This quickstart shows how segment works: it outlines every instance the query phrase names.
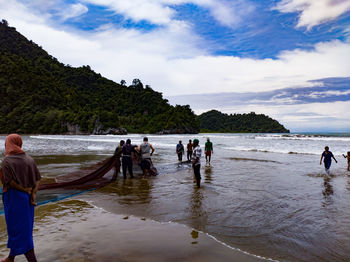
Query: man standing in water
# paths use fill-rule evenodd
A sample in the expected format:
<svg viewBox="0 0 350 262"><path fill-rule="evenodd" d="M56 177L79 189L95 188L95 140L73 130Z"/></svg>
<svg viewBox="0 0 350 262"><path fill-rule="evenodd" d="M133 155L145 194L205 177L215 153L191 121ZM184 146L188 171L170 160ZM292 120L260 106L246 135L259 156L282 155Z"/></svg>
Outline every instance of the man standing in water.
<svg viewBox="0 0 350 262"><path fill-rule="evenodd" d="M199 145L199 141L198 139L194 139L193 142L193 150L192 161L192 165L194 172L195 180L196 178L197 187L200 188L201 175L200 174L200 165L201 167L200 160L202 152L200 147Z"/></svg>
<svg viewBox="0 0 350 262"><path fill-rule="evenodd" d="M132 145L130 139L127 139L126 144L123 146L121 151L123 155L122 158L122 162L123 178L126 179L126 175L127 169L131 178L133 178L133 167L132 152L137 153L135 149L136 146Z"/></svg>
<svg viewBox="0 0 350 262"><path fill-rule="evenodd" d="M148 138L146 137L144 137L143 142L138 148L139 153L141 154L141 168L143 171L143 178L145 178L147 173L150 174L151 162L151 157L153 153L155 150L152 144L148 143Z"/></svg>
<svg viewBox="0 0 350 262"><path fill-rule="evenodd" d="M327 145L325 148L325 151L322 153L320 161L320 165L322 164L322 160L324 157L324 162L325 170L328 176L330 174L330 170L329 170L331 165L332 159L333 158L337 164L337 161L331 151L329 151L329 147Z"/></svg>
<svg viewBox="0 0 350 262"><path fill-rule="evenodd" d="M207 137L207 142L205 144L205 153L206 161L206 165L210 166L211 156L213 152L213 143L209 141L211 140L208 138Z"/></svg>
<svg viewBox="0 0 350 262"><path fill-rule="evenodd" d="M193 147L192 141L190 139L189 142L187 145L187 160L190 161L192 157Z"/></svg>
<svg viewBox="0 0 350 262"><path fill-rule="evenodd" d="M179 165L181 165L182 161L182 157L184 153L184 147L181 140L180 140L176 147L176 153L178 156Z"/></svg>
<svg viewBox="0 0 350 262"><path fill-rule="evenodd" d="M120 173L120 169L121 163L120 159L122 152L121 153L122 149L122 148L125 143L125 141L124 140L120 140L120 142L116 148L114 154L115 156L119 158L119 161L116 161L115 165L115 169L113 177L112 176L112 181L114 181L116 180L119 173Z"/></svg>

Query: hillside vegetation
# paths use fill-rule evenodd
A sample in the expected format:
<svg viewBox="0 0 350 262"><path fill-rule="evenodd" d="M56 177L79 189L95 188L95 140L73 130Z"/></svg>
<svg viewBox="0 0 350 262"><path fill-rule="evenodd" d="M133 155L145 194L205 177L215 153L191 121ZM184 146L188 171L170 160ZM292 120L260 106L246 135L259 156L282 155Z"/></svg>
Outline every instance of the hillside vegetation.
<svg viewBox="0 0 350 262"><path fill-rule="evenodd" d="M149 133L163 132L168 133L197 133L199 129L199 120L189 106L171 106L161 93L152 90L150 86L144 86L139 79L134 79L132 85L125 87L125 80L119 84L107 79L95 72L88 66L76 68L61 63L32 41L28 40L3 20L0 24L0 133L16 132L21 133L47 133L54 134L70 132L77 133L105 133L112 128L116 129L125 128L128 132Z"/></svg>
<svg viewBox="0 0 350 262"><path fill-rule="evenodd" d="M164 134L183 133L214 132L290 132L280 124L267 116L253 113L228 115L214 110L196 116L189 106L171 106L161 93L155 91L148 85L144 86L140 80L135 78L129 87L123 79L120 84L107 79L94 71L88 66L84 66L76 68L61 63L32 41L27 40L4 20L0 24L0 133L10 133L15 132L25 134L35 133L48 134L63 134L67 133L78 134L124 134L128 132L139 133L159 133Z"/></svg>
<svg viewBox="0 0 350 262"><path fill-rule="evenodd" d="M201 132L209 132L232 133L290 133L287 129L277 121L263 114L256 114L252 112L248 114L230 114L230 115L222 113L216 110L211 110L200 115L200 126Z"/></svg>

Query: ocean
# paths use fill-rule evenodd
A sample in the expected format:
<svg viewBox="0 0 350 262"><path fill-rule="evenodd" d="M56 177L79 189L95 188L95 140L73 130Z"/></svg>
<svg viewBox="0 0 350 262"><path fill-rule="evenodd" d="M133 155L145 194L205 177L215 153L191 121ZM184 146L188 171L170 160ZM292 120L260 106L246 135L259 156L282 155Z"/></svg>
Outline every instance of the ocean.
<svg viewBox="0 0 350 262"><path fill-rule="evenodd" d="M189 246L198 244L197 233L216 242L201 250L202 259L211 246L218 250L223 247L243 253L257 259L280 261L350 261L350 173L347 169L347 160L341 155L350 150L350 133L324 134L311 134L209 134L187 135L147 135L156 150L152 158L155 166L161 171L159 176L142 179L138 176L134 179L118 177L116 181L102 188L38 207L36 213L34 238L42 249L40 261L90 261L88 238L78 237L91 232L95 245L106 242L108 236L108 243L120 241L120 234L109 235L105 228L110 227L122 231L112 222L126 219L148 222L142 228L154 228L155 231L145 232L145 238L157 231L158 223L164 226L159 232L169 227L182 228L169 231L174 233L178 230L188 232L176 238L188 242ZM44 180L48 180L89 166L112 155L119 140L130 138L133 144L141 144L143 135L131 134L126 136L83 136L39 135L23 136L23 149L35 159ZM193 172L189 164L178 166L175 148L180 139L186 145L189 139L198 138L203 151L207 136L213 142L214 150L210 168L205 167L205 160L203 155L201 169L202 187L198 190L193 182ZM329 147L339 162L332 162L330 177L326 175L323 165L318 164L325 146ZM79 250L80 257L70 260L66 256L75 254L75 249L64 255L61 249L67 248L59 241L63 236L72 241L72 245L85 246L85 250ZM6 255L6 228L2 214L0 221L0 255ZM0 136L0 155L4 156L4 136ZM177 255L162 250L162 254L176 261ZM222 261L231 261L229 252ZM123 236L127 239L132 234L128 230ZM139 222L129 224L139 229ZM125 248L127 243L119 244L120 248ZM125 261L143 261L136 258ZM163 240L172 237L166 234ZM60 258L52 257L61 253ZM128 258L134 257L129 253Z"/></svg>

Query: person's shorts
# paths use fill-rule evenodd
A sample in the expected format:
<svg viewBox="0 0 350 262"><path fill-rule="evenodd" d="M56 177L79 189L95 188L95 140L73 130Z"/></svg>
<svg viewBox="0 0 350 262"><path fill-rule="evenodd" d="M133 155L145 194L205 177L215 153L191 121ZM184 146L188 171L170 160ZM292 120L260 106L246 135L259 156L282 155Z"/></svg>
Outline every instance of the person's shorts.
<svg viewBox="0 0 350 262"><path fill-rule="evenodd" d="M141 169L144 170L149 170L150 168L150 164L151 166L150 161L151 160L146 159L142 159L144 160L141 160Z"/></svg>
<svg viewBox="0 0 350 262"><path fill-rule="evenodd" d="M211 151L206 151L205 154L207 156L211 156Z"/></svg>

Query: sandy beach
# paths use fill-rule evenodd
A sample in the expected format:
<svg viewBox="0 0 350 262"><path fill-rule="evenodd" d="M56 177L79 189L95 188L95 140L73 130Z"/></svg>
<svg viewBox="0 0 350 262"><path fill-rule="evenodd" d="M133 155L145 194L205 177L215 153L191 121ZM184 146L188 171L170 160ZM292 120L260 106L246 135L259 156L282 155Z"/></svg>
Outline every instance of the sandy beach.
<svg viewBox="0 0 350 262"><path fill-rule="evenodd" d="M84 261L88 262L93 261L148 261L152 262L163 261L199 261L203 262L218 261L239 261L250 262L263 260L225 246L207 235L182 225L174 223L161 223L138 217L113 214L76 199L61 201L58 205L48 204L36 208L34 236L36 253L39 261L67 261L76 262ZM6 236L4 216L0 216L1 231L0 252L1 257L6 257L8 251L6 247ZM26 261L24 256L18 256L15 261Z"/></svg>

